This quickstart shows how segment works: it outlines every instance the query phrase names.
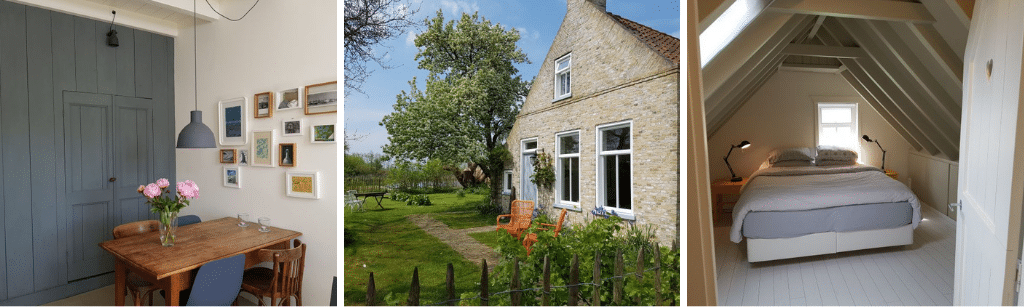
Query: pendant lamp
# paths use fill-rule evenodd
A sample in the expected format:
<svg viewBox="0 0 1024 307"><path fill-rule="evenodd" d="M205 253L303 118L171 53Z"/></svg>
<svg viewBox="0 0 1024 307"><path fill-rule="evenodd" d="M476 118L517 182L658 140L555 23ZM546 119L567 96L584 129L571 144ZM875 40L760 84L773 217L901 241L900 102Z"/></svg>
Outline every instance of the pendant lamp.
<svg viewBox="0 0 1024 307"><path fill-rule="evenodd" d="M198 82L197 71L197 41L196 18L196 1L194 0L193 16L194 30L194 64L195 68L194 73L195 87L194 92L196 109L190 112L191 121L181 131L178 136L176 148L216 148L216 142L212 131L209 127L202 123L202 111L198 111L198 95L197 86Z"/></svg>

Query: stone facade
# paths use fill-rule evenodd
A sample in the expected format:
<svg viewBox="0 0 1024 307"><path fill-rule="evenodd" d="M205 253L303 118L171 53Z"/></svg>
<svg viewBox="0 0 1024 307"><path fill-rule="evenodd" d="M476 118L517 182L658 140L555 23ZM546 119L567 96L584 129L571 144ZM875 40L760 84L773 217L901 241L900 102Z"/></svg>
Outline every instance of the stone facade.
<svg viewBox="0 0 1024 307"><path fill-rule="evenodd" d="M507 141L514 162L506 167L513 172L513 185L521 192L521 140L537 138L538 149L550 154L555 153L556 133L579 130L579 208L568 211L567 220L571 223L583 223L596 217L590 212L595 209L599 198L597 141L598 126L629 121L632 135L631 174L632 213L638 225L654 225L660 244L667 245L679 238L680 204L680 166L679 73L678 54L673 61L644 42L613 16L606 13L603 0L568 0L568 11L536 78ZM571 70L571 97L554 100L554 61L571 52L572 57ZM551 207L556 204L555 191L539 188L537 201L553 219L561 209ZM507 206L510 196L502 201Z"/></svg>

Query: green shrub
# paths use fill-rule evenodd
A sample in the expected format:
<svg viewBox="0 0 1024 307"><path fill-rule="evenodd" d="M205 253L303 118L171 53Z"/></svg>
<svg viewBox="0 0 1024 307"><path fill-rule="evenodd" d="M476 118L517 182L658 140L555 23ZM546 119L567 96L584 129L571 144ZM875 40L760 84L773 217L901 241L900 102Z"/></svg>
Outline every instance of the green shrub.
<svg viewBox="0 0 1024 307"><path fill-rule="evenodd" d="M399 201L405 201L409 199L409 195L408 193L400 192L392 192L390 193L389 193L392 200Z"/></svg>
<svg viewBox="0 0 1024 307"><path fill-rule="evenodd" d="M464 189L461 189L456 192L456 196L459 198L464 198L466 194Z"/></svg>
<svg viewBox="0 0 1024 307"><path fill-rule="evenodd" d="M482 215L495 215L501 213L501 208L497 206L492 205L489 198L483 200L471 203L478 211Z"/></svg>
<svg viewBox="0 0 1024 307"><path fill-rule="evenodd" d="M431 206L432 204L428 196L426 195L411 195L413 196L409 196L407 201L406 202L407 206Z"/></svg>

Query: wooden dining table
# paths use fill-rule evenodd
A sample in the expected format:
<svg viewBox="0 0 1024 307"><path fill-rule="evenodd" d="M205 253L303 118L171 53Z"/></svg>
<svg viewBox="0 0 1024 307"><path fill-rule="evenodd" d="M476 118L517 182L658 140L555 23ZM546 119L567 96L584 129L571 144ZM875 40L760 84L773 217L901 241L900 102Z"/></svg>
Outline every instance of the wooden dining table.
<svg viewBox="0 0 1024 307"><path fill-rule="evenodd" d="M179 291L190 288L196 271L206 263L240 254L246 254L245 269L258 264L256 254L260 249L286 249L291 239L301 236L300 232L275 227L271 227L269 232L258 232L259 224L249 223L249 227L238 227L236 218L228 217L179 227L176 233L175 246L165 247L161 245L158 231L99 243L101 248L111 253L115 260L115 305L123 307L126 293L126 278L129 271L167 292L165 299L168 306L179 306L186 302L179 302Z"/></svg>

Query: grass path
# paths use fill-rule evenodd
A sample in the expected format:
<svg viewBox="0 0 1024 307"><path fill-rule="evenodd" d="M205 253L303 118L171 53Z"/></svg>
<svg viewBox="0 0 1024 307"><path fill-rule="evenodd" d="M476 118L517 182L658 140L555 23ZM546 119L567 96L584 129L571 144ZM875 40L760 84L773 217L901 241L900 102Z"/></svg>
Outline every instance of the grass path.
<svg viewBox="0 0 1024 307"><path fill-rule="evenodd" d="M490 247L483 244L468 235L469 233L489 231L495 231L495 226L484 226L472 228L458 229L453 229L441 222L424 214L414 214L406 217L426 232L437 238L452 248L468 260L473 261L479 266L485 258L488 263L488 271L492 271L497 264L498 258L498 253Z"/></svg>

